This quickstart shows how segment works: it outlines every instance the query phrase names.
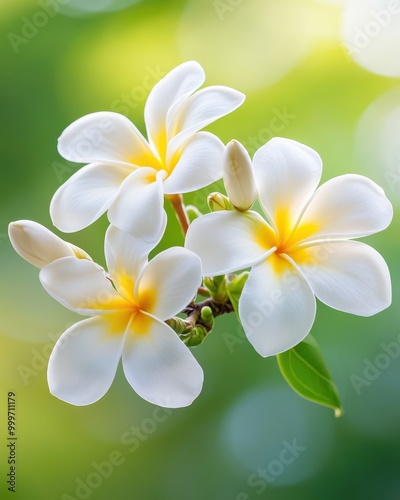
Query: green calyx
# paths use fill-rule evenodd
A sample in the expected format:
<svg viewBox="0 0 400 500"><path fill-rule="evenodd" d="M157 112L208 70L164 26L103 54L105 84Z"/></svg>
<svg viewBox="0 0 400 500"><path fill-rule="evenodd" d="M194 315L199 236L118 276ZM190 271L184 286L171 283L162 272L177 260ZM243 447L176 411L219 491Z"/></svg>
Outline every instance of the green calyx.
<svg viewBox="0 0 400 500"><path fill-rule="evenodd" d="M222 303L227 302L229 299L227 292L227 286L225 274L221 276L209 277L204 277L204 286L209 290L210 296L215 302Z"/></svg>

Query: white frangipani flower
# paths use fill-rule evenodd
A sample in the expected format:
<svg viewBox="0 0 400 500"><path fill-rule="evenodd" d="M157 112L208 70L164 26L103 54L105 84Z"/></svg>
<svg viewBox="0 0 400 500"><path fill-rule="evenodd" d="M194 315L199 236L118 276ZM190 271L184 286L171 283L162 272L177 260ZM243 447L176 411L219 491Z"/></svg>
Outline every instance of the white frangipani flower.
<svg viewBox="0 0 400 500"><path fill-rule="evenodd" d="M88 163L59 188L52 199L50 211L54 225L64 232L73 232L88 226L108 210L108 217L112 224L138 237L153 241L165 218L163 207L163 195L182 194L200 189L222 177L222 164L223 144L214 134L198 131L239 107L244 100L244 95L236 90L222 86L210 86L195 92L203 83L205 78L203 68L195 61L189 61L175 68L154 86L148 97L145 107L145 120L148 142L126 116L110 112L93 113L79 119L70 125L59 138L58 151L68 161Z"/></svg>
<svg viewBox="0 0 400 500"><path fill-rule="evenodd" d="M128 382L141 397L154 404L173 408L187 406L197 397L201 390L203 381L203 371L189 350L170 327L164 321L178 313L192 301L201 282L201 263L199 257L184 248L177 247L166 250L147 263L148 246L111 225L106 234L105 249L107 265L113 283L95 263L70 257L61 258L45 266L40 273L40 279L47 292L69 309L92 317L79 322L67 329L57 342L49 360L48 381L51 393L60 399L75 405L87 405L95 402L106 393L113 381L120 359Z"/></svg>
<svg viewBox="0 0 400 500"><path fill-rule="evenodd" d="M85 251L70 243L66 242L53 233L48 229L40 224L29 220L19 220L9 224L8 232L11 243L15 251L23 258L27 261L40 269L51 262L57 259L70 256L80 259L92 259Z"/></svg>
<svg viewBox="0 0 400 500"><path fill-rule="evenodd" d="M249 341L262 356L274 355L289 349L305 338L313 324L316 311L315 297L332 308L357 315L368 316L378 313L391 304L391 287L389 270L382 256L366 244L349 240L375 233L384 229L390 224L393 212L391 204L380 187L367 178L359 175L343 175L326 182L317 189L322 171L322 163L318 154L310 148L291 140L275 138L258 150L253 159L254 172L262 209L269 223L257 212L220 211L200 217L192 223L187 234L186 247L201 256L204 275L218 275L250 267L251 271L239 301L239 315Z"/></svg>

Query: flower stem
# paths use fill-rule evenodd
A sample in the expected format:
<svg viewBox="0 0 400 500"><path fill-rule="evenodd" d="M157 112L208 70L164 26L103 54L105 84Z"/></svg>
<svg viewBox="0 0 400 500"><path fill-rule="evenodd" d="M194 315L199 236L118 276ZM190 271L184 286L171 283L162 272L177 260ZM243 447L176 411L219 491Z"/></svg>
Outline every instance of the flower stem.
<svg viewBox="0 0 400 500"><path fill-rule="evenodd" d="M178 220L181 226L184 235L186 235L190 223L189 221L183 201L183 196L180 194L175 194L173 195L165 195L171 204L176 214Z"/></svg>
<svg viewBox="0 0 400 500"><path fill-rule="evenodd" d="M199 303L191 302L182 312L188 316L184 319L177 317L173 317L165 321L179 336L186 345L193 347L201 344L212 330L214 325L214 319L218 316L233 312L233 307L229 299L223 303L214 301L213 298L209 298Z"/></svg>
<svg viewBox="0 0 400 500"><path fill-rule="evenodd" d="M209 298L199 303L193 303L188 305L183 311L189 318L193 318L197 321L199 318L203 307L209 307L212 311L214 318L224 314L230 313L234 311L233 307L228 298L224 303L217 302L212 299L214 298Z"/></svg>
<svg viewBox="0 0 400 500"><path fill-rule="evenodd" d="M198 289L197 293L202 296L209 297L210 295L210 293L208 289L204 286L200 286Z"/></svg>

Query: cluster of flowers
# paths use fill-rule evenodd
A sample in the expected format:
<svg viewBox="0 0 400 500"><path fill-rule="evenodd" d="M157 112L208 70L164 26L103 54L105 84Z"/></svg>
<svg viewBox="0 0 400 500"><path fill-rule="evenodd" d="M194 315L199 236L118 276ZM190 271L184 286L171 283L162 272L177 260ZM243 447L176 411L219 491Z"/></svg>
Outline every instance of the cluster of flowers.
<svg viewBox="0 0 400 500"><path fill-rule="evenodd" d="M322 174L322 162L318 154L310 148L292 140L275 138L260 148L251 160L245 148L234 139L226 147L214 134L199 131L214 121L238 108L244 100L244 94L226 87L213 86L198 90L205 78L203 70L197 62L186 62L170 72L152 89L145 106L146 139L125 116L109 112L93 113L75 121L60 136L58 150L66 160L87 164L59 188L51 201L50 212L54 225L64 233L84 229L107 211L110 224L105 236L106 270L94 262L86 252L63 240L41 225L31 221L19 221L9 224L9 236L15 250L29 262L40 268L40 281L49 294L69 309L89 317L67 329L56 344L49 361L48 382L52 394L72 404L83 405L95 402L106 393L113 381L120 359L127 379L137 393L151 403L172 408L187 406L199 395L203 382L203 370L178 334L195 326L210 331L215 315L235 309L251 344L263 356L272 356L292 348L306 337L314 322L317 298L334 309L368 317L386 308L392 302L389 270L381 255L365 244L350 240L383 230L391 223L392 207L382 189L361 175L344 175L330 180L317 189ZM185 247L169 248L148 261L149 254L161 240L167 224L164 197L170 201L186 234ZM210 214L196 212L190 224L182 194L198 190L223 177L227 196L217 192L209 196ZM234 272L250 269L240 281L238 303L234 306L226 294L218 299L219 285L234 282ZM175 316L183 311L195 311L197 292L209 295L208 306L186 322ZM257 201L261 209L257 212L250 209Z"/></svg>

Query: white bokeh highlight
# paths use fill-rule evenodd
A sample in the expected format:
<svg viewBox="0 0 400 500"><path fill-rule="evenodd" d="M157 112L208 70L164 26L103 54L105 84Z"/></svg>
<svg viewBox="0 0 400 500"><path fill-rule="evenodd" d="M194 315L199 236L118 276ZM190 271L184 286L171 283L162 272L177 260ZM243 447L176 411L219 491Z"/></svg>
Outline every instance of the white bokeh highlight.
<svg viewBox="0 0 400 500"><path fill-rule="evenodd" d="M255 475L259 469L265 469L271 480L267 480L269 486L279 486L297 484L315 476L325 465L331 454L333 439L334 420L332 410L315 406L301 398L295 397L291 389L281 385L268 387L264 385L250 390L237 399L227 412L222 423L222 445L224 450L229 450L231 459ZM281 451L291 448L290 444L298 449L291 453Z"/></svg>
<svg viewBox="0 0 400 500"><path fill-rule="evenodd" d="M355 135L354 164L359 170L382 186L391 202L400 205L400 143L399 139L400 121L400 87L396 87L381 95L368 106L359 120Z"/></svg>
<svg viewBox="0 0 400 500"><path fill-rule="evenodd" d="M380 75L390 77L400 77L400 0L352 0L345 3L343 18L343 42L351 58L361 66L367 70Z"/></svg>

